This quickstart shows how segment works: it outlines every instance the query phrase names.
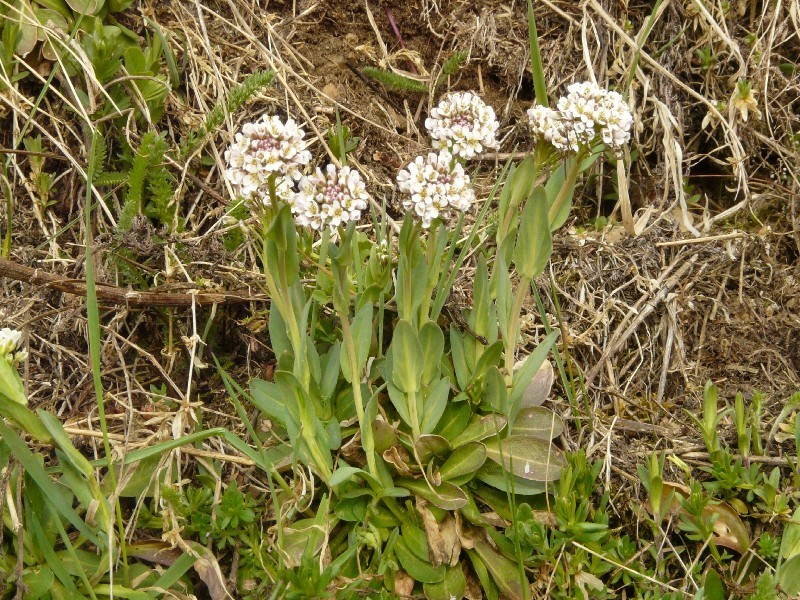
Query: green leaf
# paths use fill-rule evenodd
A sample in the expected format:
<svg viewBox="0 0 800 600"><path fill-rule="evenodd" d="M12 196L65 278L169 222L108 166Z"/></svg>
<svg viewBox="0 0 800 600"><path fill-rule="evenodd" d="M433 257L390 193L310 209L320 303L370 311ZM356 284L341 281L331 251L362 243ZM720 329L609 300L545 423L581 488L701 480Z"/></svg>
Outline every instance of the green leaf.
<svg viewBox="0 0 800 600"><path fill-rule="evenodd" d="M284 427L293 422L299 428L299 418L296 407L290 405L286 405L280 390L275 383L256 378L251 380L250 384L250 388L253 404L260 410L274 420L280 422Z"/></svg>
<svg viewBox="0 0 800 600"><path fill-rule="evenodd" d="M473 282L473 306L469 313L468 322L475 333L486 338L490 344L495 342L498 334L496 308L491 301L489 277L485 258L483 254L479 254Z"/></svg>
<svg viewBox="0 0 800 600"><path fill-rule="evenodd" d="M520 404L521 408L537 407L544 403L547 399L551 391L554 380L554 370L550 361L545 360L541 365L532 379L523 392Z"/></svg>
<svg viewBox="0 0 800 600"><path fill-rule="evenodd" d="M474 572L478 577L482 591L485 595L487 600L498 600L499 594L497 587L485 564L481 559L475 550L466 550L472 564Z"/></svg>
<svg viewBox="0 0 800 600"><path fill-rule="evenodd" d="M789 598L797 597L800 592L800 555L782 563L777 580L778 583Z"/></svg>
<svg viewBox="0 0 800 600"><path fill-rule="evenodd" d="M703 588L703 596L704 600L726 600L727 596L724 585L720 576L713 568L706 573Z"/></svg>
<svg viewBox="0 0 800 600"><path fill-rule="evenodd" d="M498 434L506 427L507 419L500 415L487 415L482 417L468 426L457 436L452 441L453 448L457 448L465 444L476 441L480 441Z"/></svg>
<svg viewBox="0 0 800 600"><path fill-rule="evenodd" d="M319 384L320 390L320 395L327 400L331 399L335 391L339 376L341 363L340 358L341 344L337 341L329 349L322 361L322 378Z"/></svg>
<svg viewBox="0 0 800 600"><path fill-rule="evenodd" d="M422 434L432 433L436 428L448 402L450 387L450 381L445 378L436 382L431 388L424 402L422 417L422 421L420 425L420 430Z"/></svg>
<svg viewBox="0 0 800 600"><path fill-rule="evenodd" d="M531 278L542 273L550 259L552 252L552 236L549 225L547 196L543 187L539 185L533 192L523 210L519 226L514 254L514 260L521 279L520 285L527 285Z"/></svg>
<svg viewBox="0 0 800 600"><path fill-rule="evenodd" d="M330 478L327 484L331 487L337 486L343 483L349 479L354 475L364 473L363 469L347 465L336 468Z"/></svg>
<svg viewBox="0 0 800 600"><path fill-rule="evenodd" d="M422 384L429 384L439 373L441 360L444 349L444 335L440 327L435 322L427 321L421 328L419 332L419 342L421 346L424 363L422 367Z"/></svg>
<svg viewBox="0 0 800 600"><path fill-rule="evenodd" d="M518 414L510 433L513 436L524 436L536 438L548 442L558 437L564 431L564 425L562 419L553 412L542 407L533 407L524 409Z"/></svg>
<svg viewBox="0 0 800 600"><path fill-rule="evenodd" d="M73 11L81 15L94 15L98 13L105 3L105 0L66 0L67 3Z"/></svg>
<svg viewBox="0 0 800 600"><path fill-rule="evenodd" d="M481 399L486 404L495 412L502 415L507 415L509 411L506 383L497 366L491 366L486 374Z"/></svg>
<svg viewBox="0 0 800 600"><path fill-rule="evenodd" d="M391 345L393 367L392 374L392 381L397 388L406 393L415 392L420 389L420 379L423 367L424 356L422 354L422 349L416 332L412 324L405 320L400 320L395 328Z"/></svg>
<svg viewBox="0 0 800 600"><path fill-rule="evenodd" d="M514 419L520 408L523 394L543 363L546 359L552 347L555 343L559 335L558 331L554 330L549 333L539 344L535 350L525 359L522 367L514 372L511 392L509 397L510 411L510 422L513 424Z"/></svg>
<svg viewBox="0 0 800 600"><path fill-rule="evenodd" d="M451 445L446 439L440 436L432 434L423 434L415 442L414 447L418 457L422 465L426 465L433 457L444 458L451 452Z"/></svg>
<svg viewBox="0 0 800 600"><path fill-rule="evenodd" d="M428 543L426 535L424 531L412 523L404 523L401 527L401 531L403 540L406 544L409 550L419 558L428 562L430 557Z"/></svg>
<svg viewBox="0 0 800 600"><path fill-rule="evenodd" d="M492 461L488 461L476 472L476 478L489 486L507 493L512 493L516 495L536 495L544 493L547 489L545 483L536 481L532 481L511 475L498 464Z"/></svg>
<svg viewBox="0 0 800 600"><path fill-rule="evenodd" d="M270 308L268 328L270 341L275 356L279 358L286 353L291 354L293 350L288 334L288 327L276 304L272 303Z"/></svg>
<svg viewBox="0 0 800 600"><path fill-rule="evenodd" d="M373 306L369 303L365 303L358 311L351 325L351 330L356 354L357 366L357 372L361 375L368 359L372 336L373 314ZM344 377L348 383L352 383L351 370L349 363L348 353L346 351L340 353L341 366Z"/></svg>
<svg viewBox="0 0 800 600"><path fill-rule="evenodd" d="M41 566L43 567L26 569L22 575L22 583L26 586L27 590L24 597L34 600L45 597L53 584L55 579L53 572L48 566Z"/></svg>
<svg viewBox="0 0 800 600"><path fill-rule="evenodd" d="M503 342L500 340L485 348L483 352L478 360L470 379L470 385L474 384L479 379L489 370L489 368L498 364L502 356L503 350Z"/></svg>
<svg viewBox="0 0 800 600"><path fill-rule="evenodd" d="M23 406L27 406L28 402L24 387L17 371L16 367L12 365L4 357L0 364L0 394L5 396Z"/></svg>
<svg viewBox="0 0 800 600"><path fill-rule="evenodd" d="M427 561L420 558L410 550L402 537L398 537L394 546L395 555L403 569L416 581L424 583L437 583L442 581L445 576L445 566L434 567Z"/></svg>
<svg viewBox="0 0 800 600"><path fill-rule="evenodd" d="M471 442L460 447L453 451L446 461L439 469L439 473L444 480L452 480L468 474L473 474L478 471L484 463L487 457L486 447L481 442Z"/></svg>
<svg viewBox="0 0 800 600"><path fill-rule="evenodd" d="M526 596L520 578L520 571L516 564L495 550L488 542L481 539L475 539L473 543L475 552L486 566L494 581L506 597L510 600L524 600Z"/></svg>
<svg viewBox="0 0 800 600"><path fill-rule="evenodd" d="M468 367L466 362L463 337L460 331L454 325L450 325L450 336L451 356L458 386L462 390L466 389L469 383L470 376Z"/></svg>
<svg viewBox="0 0 800 600"><path fill-rule="evenodd" d="M74 467L83 474L84 477L89 478L94 477L94 470L88 461L72 444L60 421L52 414L42 410L38 410L37 413L41 422L45 426L52 437L55 443Z"/></svg>
<svg viewBox="0 0 800 600"><path fill-rule="evenodd" d="M424 479L415 479L401 478L397 481L397 485L404 487L413 493L441 509L448 511L457 510L463 507L467 502L467 498L463 490L456 486L448 482L444 481L438 486L429 485Z"/></svg>
<svg viewBox="0 0 800 600"><path fill-rule="evenodd" d="M406 395L390 381L386 381L387 389L390 400L401 418L406 424L410 425L410 416L408 411Z"/></svg>
<svg viewBox="0 0 800 600"><path fill-rule="evenodd" d="M18 435L0 419L0 436L8 445L13 453L22 465L26 472L41 490L44 497L50 505L88 539L101 548L105 547L104 540L88 527L73 509L70 503L66 502L58 492L55 484L46 472L40 462Z"/></svg>
<svg viewBox="0 0 800 600"><path fill-rule="evenodd" d="M371 500L369 495L349 498L343 498L338 501L334 510L336 517L344 521L360 523L365 521L368 513L369 504Z"/></svg>
<svg viewBox="0 0 800 600"><path fill-rule="evenodd" d="M516 475L525 479L544 482L553 481L559 478L561 469L566 463L560 451L550 443L539 439L516 435L500 440L495 438L485 443L488 457Z"/></svg>
<svg viewBox="0 0 800 600"><path fill-rule="evenodd" d="M800 507L794 513L790 521L786 526L783 533L780 549L780 554L781 558L788 561L796 557L800 557Z"/></svg>
<svg viewBox="0 0 800 600"><path fill-rule="evenodd" d="M443 581L436 583L424 583L423 586L424 593L427 600L445 600L460 599L464 597L466 592L466 579L460 566L452 568L447 568Z"/></svg>
<svg viewBox="0 0 800 600"><path fill-rule="evenodd" d="M299 254L297 250L297 238L294 220L291 213L291 208L287 205L283 205L274 219L267 233L266 249L267 253L267 268L271 269L273 273L280 274L287 285L292 286L298 278L299 270Z"/></svg>
<svg viewBox="0 0 800 600"><path fill-rule="evenodd" d="M19 427L38 441L42 443L52 443L52 437L36 415L24 405L17 402L9 398L4 394L0 393L0 416L10 419Z"/></svg>
<svg viewBox="0 0 800 600"><path fill-rule="evenodd" d="M447 406L439 422L436 433L451 442L460 434L462 433L467 426L472 413L469 403L465 401L461 402L451 402Z"/></svg>

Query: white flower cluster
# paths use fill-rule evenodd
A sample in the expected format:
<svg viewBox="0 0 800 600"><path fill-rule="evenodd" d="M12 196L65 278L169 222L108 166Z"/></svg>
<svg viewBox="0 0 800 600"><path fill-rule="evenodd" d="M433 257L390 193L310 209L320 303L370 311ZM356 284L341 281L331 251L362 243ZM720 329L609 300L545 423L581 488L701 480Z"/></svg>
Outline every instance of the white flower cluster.
<svg viewBox="0 0 800 600"><path fill-rule="evenodd" d="M444 97L426 120L425 125L433 140L433 146L437 149L447 149L454 155L464 158L472 157L488 148L497 148L496 134L499 125L493 108L485 104L481 98L470 92L457 92Z"/></svg>
<svg viewBox="0 0 800 600"><path fill-rule="evenodd" d="M0 331L0 360L5 360L11 364L16 364L24 361L27 357L27 351L17 349L22 335L20 331L7 328L2 328Z"/></svg>
<svg viewBox="0 0 800 600"><path fill-rule="evenodd" d="M454 160L453 155L447 150L442 150L438 153L429 153L427 157L419 156L396 176L400 191L408 194L409 198L403 200L403 207L407 210L412 210L415 215L420 218L424 228L429 228L432 221L437 218L448 219L452 209L463 212L469 209L475 198L474 192L462 164Z"/></svg>
<svg viewBox="0 0 800 600"><path fill-rule="evenodd" d="M273 174L277 175L276 182L276 192L279 198L289 201L293 192L293 183L301 178L303 169L308 165L311 159L311 154L306 148L308 143L303 140L305 133L291 117L285 123L277 116L264 115L260 120L244 124L242 131L236 134L235 141L225 152L225 158L228 164L226 177L235 187L238 194L248 200L260 200L268 205L269 201L268 180Z"/></svg>
<svg viewBox="0 0 800 600"><path fill-rule="evenodd" d="M318 167L314 175L301 179L299 186L300 190L293 197L291 205L298 224L318 230L327 225L332 231L342 224L360 219L362 211L366 209L369 197L359 172L347 166L337 169L333 164L329 164L324 172Z"/></svg>
<svg viewBox="0 0 800 600"><path fill-rule="evenodd" d="M633 117L626 103L619 93L601 88L592 82L574 83L568 87L568 94L558 99L557 111L544 106L535 106L527 111L530 127L535 138L547 140L560 152L578 152L582 147L586 147L599 135L604 144L618 151L629 141Z"/></svg>

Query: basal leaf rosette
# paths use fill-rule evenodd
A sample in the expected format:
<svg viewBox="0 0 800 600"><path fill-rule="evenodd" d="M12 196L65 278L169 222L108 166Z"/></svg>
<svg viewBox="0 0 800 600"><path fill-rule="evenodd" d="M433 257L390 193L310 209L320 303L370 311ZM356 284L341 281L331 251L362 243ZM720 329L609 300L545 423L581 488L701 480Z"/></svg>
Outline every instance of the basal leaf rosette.
<svg viewBox="0 0 800 600"><path fill-rule="evenodd" d="M351 221L359 221L361 214L367 207L369 199L364 182L359 172L348 166L338 168L332 164L328 164L323 172L319 167L313 175L301 179L298 192L293 195L290 203L298 225L320 231L327 226L333 231Z"/></svg>
<svg viewBox="0 0 800 600"><path fill-rule="evenodd" d="M436 107L432 109L430 115L425 121L425 125L433 141L433 147L440 150L446 149L456 156L464 159L472 157L498 145L496 135L499 125L493 108L472 92L457 92L445 96Z"/></svg>
<svg viewBox="0 0 800 600"><path fill-rule="evenodd" d="M405 196L402 202L404 209L412 212L414 216L420 220L423 228L429 228L434 219L448 220L456 212L467 212L476 198L468 176L465 172L463 165L455 159L448 150L442 150L438 153L430 153L425 157L419 156L397 175L398 188Z"/></svg>
<svg viewBox="0 0 800 600"><path fill-rule="evenodd" d="M290 202L294 191L295 182L301 179L305 169L311 160L311 153L306 149L309 142L304 140L305 133L292 118L288 118L285 122L275 115L264 115L257 121L245 123L241 131L236 134L234 143L226 150L225 157L228 167L225 173L226 178L233 186L238 195L251 202L260 202L270 206L271 198L269 186L270 179L274 177L274 193L281 201Z"/></svg>
<svg viewBox="0 0 800 600"><path fill-rule="evenodd" d="M604 89L591 82L573 83L568 88L568 93L557 101L556 109L538 105L533 107L527 111L530 129L536 141L544 140L548 142L558 151L565 154L577 153L589 147L598 138L607 146L618 152L630 141L630 132L633 121L633 117L622 96L617 92Z"/></svg>

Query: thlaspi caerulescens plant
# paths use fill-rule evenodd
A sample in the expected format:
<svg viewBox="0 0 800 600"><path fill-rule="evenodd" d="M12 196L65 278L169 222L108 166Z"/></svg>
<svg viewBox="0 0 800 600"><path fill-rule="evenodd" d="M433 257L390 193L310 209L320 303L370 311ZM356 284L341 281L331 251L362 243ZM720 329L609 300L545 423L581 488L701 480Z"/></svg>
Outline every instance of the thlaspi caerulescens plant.
<svg viewBox="0 0 800 600"><path fill-rule="evenodd" d="M303 131L293 120L267 116L244 126L227 153L227 180L258 215L264 283L271 300L269 333L277 364L272 380L254 379L250 384L252 401L272 422L290 457L322 480L316 517L288 524L284 533L301 552L287 563L307 565L326 548L335 559L323 572L355 578L367 571L379 576L368 585L394 591L398 567L419 584L428 598L462 597L467 583L459 560L463 549L482 585L516 599L528 596L525 574L514 561L514 550L478 506L487 506L500 515L512 515L516 497L543 494L566 462L553 441L564 429L558 415L542 407L554 379L547 357L559 334L550 332L527 357L520 354L520 320L533 280L543 272L552 254L552 232L566 221L578 176L608 148L618 151L628 141L632 118L620 95L586 83L572 85L554 110L539 105L528 112L536 150L516 165L509 161L486 199L477 199L465 161L497 145L495 112L473 93L454 93L443 98L426 122L435 149L413 160L396 175L403 220L394 238L385 210L375 227L357 227L372 202L364 179L341 152L340 162L310 171L312 157ZM442 314L451 289L472 250L478 227L493 212L497 224L494 245L482 248L475 260L470 306L449 324ZM476 222L461 243L465 222Z"/></svg>

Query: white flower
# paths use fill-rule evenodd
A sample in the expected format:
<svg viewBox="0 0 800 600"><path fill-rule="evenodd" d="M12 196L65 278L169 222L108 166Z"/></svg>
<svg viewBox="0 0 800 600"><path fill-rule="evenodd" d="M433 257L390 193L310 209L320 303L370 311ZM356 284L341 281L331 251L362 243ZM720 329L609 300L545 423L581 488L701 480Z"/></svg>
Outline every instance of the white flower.
<svg viewBox="0 0 800 600"><path fill-rule="evenodd" d="M303 140L305 133L291 117L284 124L278 116L263 115L260 120L244 124L241 132L236 134L234 143L226 150L225 156L228 166L225 176L234 186L238 194L249 200L258 199L269 203L268 180L273 173L277 176L276 183L279 197L283 197L280 191L290 190L294 182L302 177L302 172L311 159L311 154L306 148L308 143Z"/></svg>
<svg viewBox="0 0 800 600"><path fill-rule="evenodd" d="M421 219L423 228L429 228L432 221L437 218L446 219L450 217L451 209L464 212L468 210L476 197L462 165L454 160L453 156L448 150L441 150L438 154L430 153L425 157L419 156L397 175L398 189L410 197L403 200L404 209L413 210L413 214Z"/></svg>
<svg viewBox="0 0 800 600"><path fill-rule="evenodd" d="M300 191L295 194L291 204L298 224L320 231L326 225L333 231L341 224L361 219L361 211L366 209L369 198L363 181L359 173L347 166L337 169L333 164L329 164L324 172L317 167L315 174L300 181Z"/></svg>
<svg viewBox="0 0 800 600"><path fill-rule="evenodd" d="M626 103L619 93L603 89L591 82L573 83L568 88L568 93L557 101L557 111L541 106L535 106L527 111L531 130L536 140L545 139L561 152L577 152L583 147L589 146L598 135L606 145L618 150L629 141L633 117Z"/></svg>
<svg viewBox="0 0 800 600"><path fill-rule="evenodd" d="M27 351L21 350L17 350L22 334L20 331L7 328L2 328L0 331L0 359L4 359L11 364L16 364L24 361L27 357Z"/></svg>
<svg viewBox="0 0 800 600"><path fill-rule="evenodd" d="M493 108L485 104L481 98L470 92L457 92L449 95L442 99L437 107L431 110L431 115L426 120L425 125L433 140L433 146L437 149L447 149L453 154L465 159L481 153L488 148L497 148L496 134L499 125Z"/></svg>

